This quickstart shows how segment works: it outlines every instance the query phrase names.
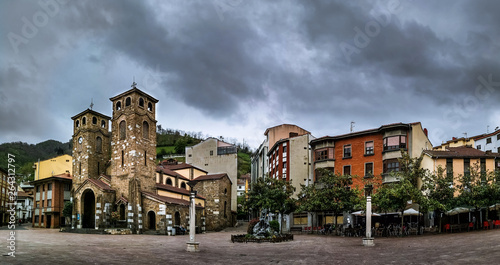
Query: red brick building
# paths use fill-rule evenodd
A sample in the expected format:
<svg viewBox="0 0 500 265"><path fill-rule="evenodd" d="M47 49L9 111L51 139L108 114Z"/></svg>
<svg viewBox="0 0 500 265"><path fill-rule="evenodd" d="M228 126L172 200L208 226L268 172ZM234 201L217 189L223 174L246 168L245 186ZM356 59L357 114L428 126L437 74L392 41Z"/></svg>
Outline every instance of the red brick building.
<svg viewBox="0 0 500 265"><path fill-rule="evenodd" d="M340 174L363 177L361 178L353 178L353 187L360 189L364 188L363 178L369 178L376 176L382 176L382 182L385 183L396 181L387 174L392 171L399 171L399 162L398 160L401 156L401 149L407 151L411 157L418 157L423 150L432 149L432 146L427 136L427 131L421 127L421 123L413 123L409 124L399 123L382 126L378 128L341 135L335 136L327 136L315 139L310 142L314 155L314 177L316 182L321 177L318 173L318 168L326 168Z"/></svg>
<svg viewBox="0 0 500 265"><path fill-rule="evenodd" d="M66 201L70 201L71 195L72 178L70 174L62 174L38 180L33 182L35 198L34 199L33 227L56 228L65 225L65 218L63 214L64 205Z"/></svg>

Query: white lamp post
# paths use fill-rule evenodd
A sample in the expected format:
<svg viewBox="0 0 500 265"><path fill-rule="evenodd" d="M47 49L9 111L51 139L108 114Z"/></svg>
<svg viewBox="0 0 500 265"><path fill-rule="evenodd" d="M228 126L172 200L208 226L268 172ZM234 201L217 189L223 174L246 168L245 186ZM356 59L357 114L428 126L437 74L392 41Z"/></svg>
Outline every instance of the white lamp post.
<svg viewBox="0 0 500 265"><path fill-rule="evenodd" d="M199 250L199 242L196 242L195 238L196 220L196 214L195 210L196 206L195 203L196 191L193 189L196 184L196 181L191 181L187 183L189 185L191 189L190 200L190 221L189 228L190 226L189 240L187 243L187 251L190 252L198 252Z"/></svg>
<svg viewBox="0 0 500 265"><path fill-rule="evenodd" d="M371 224L372 207L371 206L371 189L372 189L371 185L365 188L368 196L367 195L366 215L366 236L363 240L363 245L366 246L374 246L374 238L372 237Z"/></svg>

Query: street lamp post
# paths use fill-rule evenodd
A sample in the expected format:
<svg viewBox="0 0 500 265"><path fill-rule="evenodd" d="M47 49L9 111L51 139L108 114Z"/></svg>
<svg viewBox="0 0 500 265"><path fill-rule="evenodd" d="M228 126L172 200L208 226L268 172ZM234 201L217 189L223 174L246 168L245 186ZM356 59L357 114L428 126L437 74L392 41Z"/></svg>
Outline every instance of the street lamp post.
<svg viewBox="0 0 500 265"><path fill-rule="evenodd" d="M196 242L195 238L196 222L195 224L196 218L196 214L195 209L196 207L195 202L196 192L194 189L195 184L196 186L196 181L187 182L191 189L190 198L190 221L189 228L190 226L189 240L187 243L187 251L190 252L198 252L199 250L199 242Z"/></svg>
<svg viewBox="0 0 500 265"><path fill-rule="evenodd" d="M365 189L366 191L367 198L366 213L366 236L363 240L363 245L366 246L374 246L374 238L372 237L371 224L372 209L371 204L371 193L372 187L371 185L367 185Z"/></svg>

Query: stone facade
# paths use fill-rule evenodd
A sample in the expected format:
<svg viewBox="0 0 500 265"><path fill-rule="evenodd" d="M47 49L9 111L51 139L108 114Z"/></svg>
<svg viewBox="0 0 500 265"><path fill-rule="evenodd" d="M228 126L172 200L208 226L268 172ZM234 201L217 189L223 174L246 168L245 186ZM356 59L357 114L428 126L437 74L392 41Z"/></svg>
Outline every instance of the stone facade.
<svg viewBox="0 0 500 265"><path fill-rule="evenodd" d="M189 213L189 191L185 189L179 189L169 192L159 191L156 183L157 179L156 164L156 127L155 112L157 100L136 88L134 83L133 88L110 99L113 105L113 114L111 118L91 110L87 110L73 117L74 128L73 141L74 145L73 154L73 172L75 176L72 186L73 214L73 228L91 228L100 229L112 226L127 228L133 233L140 233L144 230L156 230L165 234L177 225L187 226L186 217ZM203 197L196 197L198 227L202 227L201 218L204 213L205 202ZM111 133L107 126L111 120Z"/></svg>
<svg viewBox="0 0 500 265"><path fill-rule="evenodd" d="M213 175L209 175L201 176L196 179L197 183L194 189L202 196L206 199L205 209L206 219L206 229L210 231L218 231L232 225L232 220L230 204L231 203L232 191L231 187L233 186L227 174L215 174Z"/></svg>
<svg viewBox="0 0 500 265"><path fill-rule="evenodd" d="M74 124L73 139L73 148L72 152L73 160L73 186L77 188L86 178L97 178L100 174L104 174L106 170L106 164L109 160L110 152L110 142L109 123L110 117L89 109L88 109L73 117L72 118Z"/></svg>

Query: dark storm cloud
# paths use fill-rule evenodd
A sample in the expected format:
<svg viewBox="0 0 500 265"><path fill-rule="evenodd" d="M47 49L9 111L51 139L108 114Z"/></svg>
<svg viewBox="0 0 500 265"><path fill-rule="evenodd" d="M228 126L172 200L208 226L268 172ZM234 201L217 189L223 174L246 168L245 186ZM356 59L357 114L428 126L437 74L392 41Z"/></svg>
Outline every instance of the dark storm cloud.
<svg viewBox="0 0 500 265"><path fill-rule="evenodd" d="M6 103L13 95L22 98L48 98L57 101L60 97L57 91L67 89L72 91L65 99L71 102L96 95L109 97L116 93L99 88L106 82L113 82L113 68L123 72L121 79L131 80L128 69L154 70L155 83L160 84L155 95L161 101L165 98L199 110L203 115L232 124L253 121L273 123L280 122L295 123L311 131L345 133L351 120L355 120L358 129L377 127L385 123L422 121L426 127L459 131L470 130L470 125L486 127L489 112L497 110L497 103L500 98L500 63L497 59L500 52L499 3L491 1L446 1L432 2L383 0L377 1L177 1L71 1L61 7L28 43L20 45L18 54L13 55L10 43L3 38L3 49L7 48L6 64L0 65L0 101ZM4 37L10 31L20 34L23 16L29 18L44 8L32 2L11 1L3 4L10 12L1 11L7 22L0 25ZM16 118L36 125L36 119L11 112L12 102L1 107L2 128ZM57 106L72 115L81 111L81 106L65 106L60 99ZM27 110L36 112L41 103L36 103ZM438 134L436 138L452 136L447 132ZM256 127L272 126L277 124L261 124Z"/></svg>

